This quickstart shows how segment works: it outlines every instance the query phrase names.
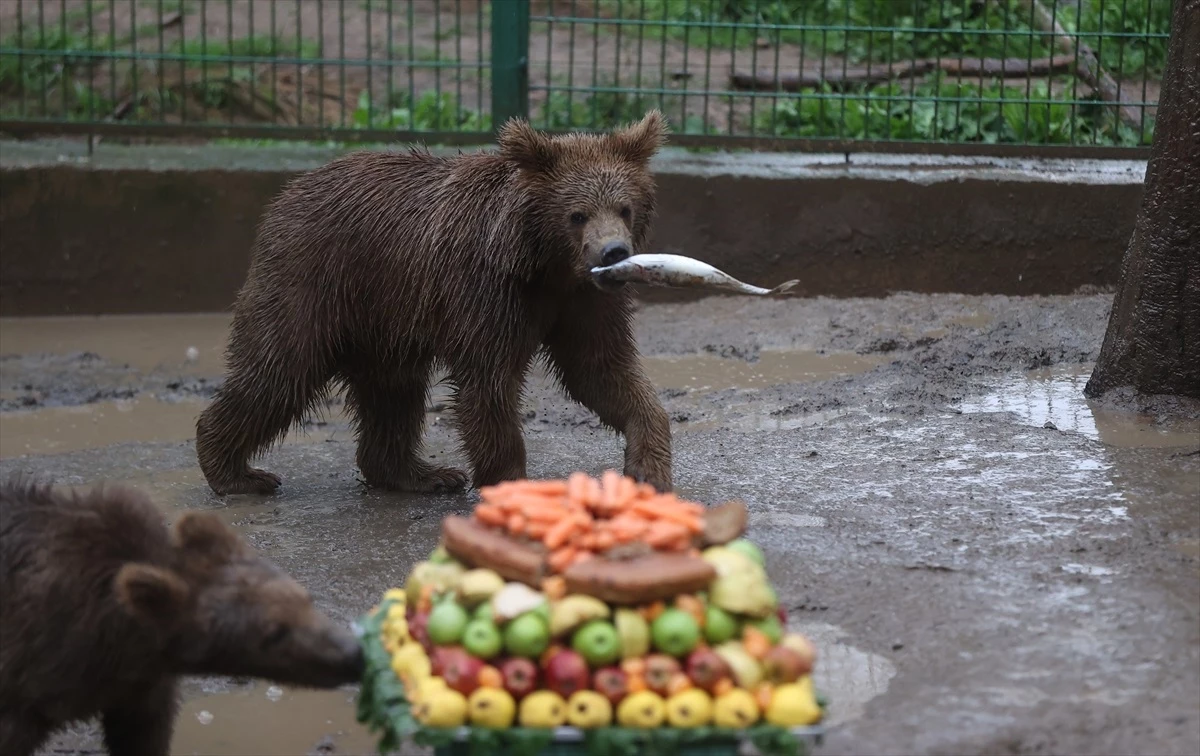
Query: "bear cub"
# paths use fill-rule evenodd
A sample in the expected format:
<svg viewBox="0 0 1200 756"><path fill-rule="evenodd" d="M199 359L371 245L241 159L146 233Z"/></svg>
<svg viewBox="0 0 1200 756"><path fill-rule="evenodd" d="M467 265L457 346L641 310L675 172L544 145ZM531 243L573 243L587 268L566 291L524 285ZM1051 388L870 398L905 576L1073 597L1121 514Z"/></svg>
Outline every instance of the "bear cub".
<svg viewBox="0 0 1200 756"><path fill-rule="evenodd" d="M602 423L625 437L624 473L665 492L672 488L670 422L643 368L632 326L634 303L627 288L596 284L588 271L644 251L656 210L655 185L647 164L666 138L665 119L653 110L639 122L608 134L545 135L519 120L508 121L498 135L499 151L441 157L424 152L353 152L291 181L267 209L259 227L247 279L236 300L226 360L227 378L197 422L197 456L209 486L219 494L272 493L281 484L278 475L248 465L324 399L332 384L343 387L356 432L358 467L369 485L386 489L426 492L461 490L468 484L465 472L429 463L422 451L426 401L433 371L444 368L453 389L452 409L475 487L526 476L526 457L519 404L526 376L534 359L543 359L570 397L597 414Z"/></svg>
<svg viewBox="0 0 1200 756"><path fill-rule="evenodd" d="M354 635L317 610L303 587L259 556L214 514L186 512L169 531L158 509L138 490L98 487L87 493L66 493L12 479L0 485L0 594L3 598L3 642L0 646L0 755L23 756L34 753L55 729L100 715L106 747L111 754L167 755L177 709L176 684L181 675L259 676L284 684L329 688L360 680L364 665L361 648Z"/></svg>

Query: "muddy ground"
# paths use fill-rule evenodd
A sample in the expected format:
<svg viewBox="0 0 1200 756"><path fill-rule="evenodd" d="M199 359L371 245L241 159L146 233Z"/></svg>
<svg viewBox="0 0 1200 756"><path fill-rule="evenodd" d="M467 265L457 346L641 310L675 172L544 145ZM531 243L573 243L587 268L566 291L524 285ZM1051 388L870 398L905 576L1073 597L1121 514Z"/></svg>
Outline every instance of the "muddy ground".
<svg viewBox="0 0 1200 756"><path fill-rule="evenodd" d="M1045 298L898 295L884 300L708 301L646 307L640 316L640 340L675 427L677 485L682 494L710 503L741 496L752 508L751 537L763 544L792 624L815 637L820 649L817 682L832 697L831 731L819 754L1200 754L1200 416L1194 408L1138 415L1082 400L1082 388L1101 341L1111 294ZM209 316L0 321L0 473L30 472L71 485L118 479L145 486L168 508L216 509L241 528L257 546L308 585L323 608L350 622L434 546L441 515L468 510L474 496L408 496L365 491L353 468L354 446L338 403L266 457L265 465L285 479L278 496L215 498L195 468L192 423L220 378L226 315ZM323 694L208 679L189 683L174 747L178 754L367 753L373 741L353 720L353 688ZM531 474L552 477L619 464L621 443L535 375L525 421ZM437 394L430 400L429 456L460 460ZM46 753L99 752L96 730L82 726L56 739Z"/></svg>

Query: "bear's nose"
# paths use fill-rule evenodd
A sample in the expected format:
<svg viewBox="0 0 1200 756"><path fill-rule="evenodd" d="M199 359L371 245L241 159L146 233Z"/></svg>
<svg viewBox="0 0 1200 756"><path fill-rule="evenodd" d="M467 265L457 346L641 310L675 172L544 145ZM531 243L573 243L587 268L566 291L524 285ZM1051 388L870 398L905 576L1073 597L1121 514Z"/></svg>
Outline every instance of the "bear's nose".
<svg viewBox="0 0 1200 756"><path fill-rule="evenodd" d="M630 257L630 250L623 241L613 241L604 245L601 251L601 262L603 266L609 266L614 265Z"/></svg>

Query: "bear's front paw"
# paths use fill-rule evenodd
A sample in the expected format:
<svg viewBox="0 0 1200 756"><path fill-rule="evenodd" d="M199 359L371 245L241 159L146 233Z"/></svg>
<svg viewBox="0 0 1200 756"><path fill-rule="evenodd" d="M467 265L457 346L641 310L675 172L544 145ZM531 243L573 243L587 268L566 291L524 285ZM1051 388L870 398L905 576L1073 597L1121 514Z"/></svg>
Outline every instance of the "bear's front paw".
<svg viewBox="0 0 1200 756"><path fill-rule="evenodd" d="M669 493L673 490L671 475L670 463L651 459L634 460L630 459L625 462L624 475L642 483L650 484L658 493Z"/></svg>
<svg viewBox="0 0 1200 756"><path fill-rule="evenodd" d="M220 495L238 495L242 494L265 495L274 493L281 486L281 479L278 475L261 469L251 468L244 474L227 482L219 483L212 488Z"/></svg>
<svg viewBox="0 0 1200 756"><path fill-rule="evenodd" d="M416 468L396 477L372 475L364 471L366 482L369 486L386 490L419 493L452 493L465 490L469 478L466 473L454 468L421 464Z"/></svg>

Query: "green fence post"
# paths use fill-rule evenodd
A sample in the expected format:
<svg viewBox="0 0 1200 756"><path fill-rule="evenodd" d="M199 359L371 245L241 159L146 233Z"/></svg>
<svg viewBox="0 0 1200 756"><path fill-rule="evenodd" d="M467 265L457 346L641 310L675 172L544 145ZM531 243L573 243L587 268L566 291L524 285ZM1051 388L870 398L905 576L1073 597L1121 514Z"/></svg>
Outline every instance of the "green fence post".
<svg viewBox="0 0 1200 756"><path fill-rule="evenodd" d="M497 130L511 117L528 117L528 62L530 11L529 0L491 0L491 70L492 86L491 105L493 130Z"/></svg>

